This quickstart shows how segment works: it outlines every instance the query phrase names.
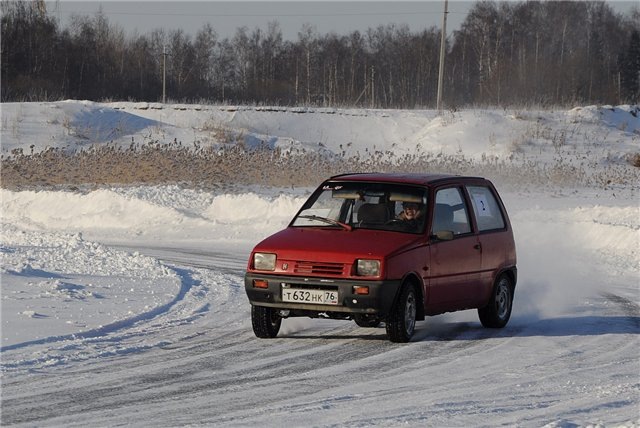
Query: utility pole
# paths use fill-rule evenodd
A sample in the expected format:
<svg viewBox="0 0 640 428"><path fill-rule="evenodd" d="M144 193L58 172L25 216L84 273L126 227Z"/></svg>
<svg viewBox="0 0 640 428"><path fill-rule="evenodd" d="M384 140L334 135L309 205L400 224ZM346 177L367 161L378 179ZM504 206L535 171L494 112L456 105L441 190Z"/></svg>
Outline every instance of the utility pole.
<svg viewBox="0 0 640 428"><path fill-rule="evenodd" d="M166 102L166 55L167 57L166 45L163 45L163 88L162 103L165 104Z"/></svg>
<svg viewBox="0 0 640 428"><path fill-rule="evenodd" d="M374 66L371 66L371 108L375 108L375 92L374 81L375 71Z"/></svg>
<svg viewBox="0 0 640 428"><path fill-rule="evenodd" d="M442 28L441 39L440 56L439 73L437 95L437 107L438 115L442 115L442 98L444 70L445 49L446 45L446 25L448 10L448 0L444 0L444 10Z"/></svg>

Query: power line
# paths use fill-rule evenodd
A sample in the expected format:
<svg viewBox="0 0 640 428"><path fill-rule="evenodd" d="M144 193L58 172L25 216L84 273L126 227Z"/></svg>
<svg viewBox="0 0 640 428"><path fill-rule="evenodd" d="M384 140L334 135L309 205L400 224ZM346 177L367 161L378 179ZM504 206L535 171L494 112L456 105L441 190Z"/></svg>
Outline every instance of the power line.
<svg viewBox="0 0 640 428"><path fill-rule="evenodd" d="M314 17L369 16L403 16L426 15L440 15L442 12L403 12L381 13L364 13L360 12L348 13L324 13L320 14L316 13L310 14L237 14L197 14L175 13L143 12L138 13L124 12L105 12L104 9L101 13L104 15L133 16L167 16L196 17L245 17L249 18L258 17ZM55 13L68 14L83 14L75 11L59 10ZM455 14L466 15L468 12L455 12L449 11L448 14Z"/></svg>

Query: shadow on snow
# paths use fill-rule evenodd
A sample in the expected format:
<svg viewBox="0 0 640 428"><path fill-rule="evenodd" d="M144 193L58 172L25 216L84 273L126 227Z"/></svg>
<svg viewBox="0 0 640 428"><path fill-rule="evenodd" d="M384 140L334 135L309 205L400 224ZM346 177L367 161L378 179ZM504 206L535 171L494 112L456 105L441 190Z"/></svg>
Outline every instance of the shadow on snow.
<svg viewBox="0 0 640 428"><path fill-rule="evenodd" d="M481 340L493 338L540 337L597 336L616 334L640 334L640 316L574 316L543 319L528 323L522 320L514 322L502 329L483 328L479 323L463 322L436 323L429 325L430 318L418 324L412 342L429 341L464 341ZM278 338L297 339L336 340L387 340L386 334L380 332L384 330L378 328L367 329L372 333L355 334L351 331L341 334L337 334L333 331L327 334L322 333L321 320L313 327L318 334L305 334L292 333L278 336ZM365 331L364 328L357 331Z"/></svg>

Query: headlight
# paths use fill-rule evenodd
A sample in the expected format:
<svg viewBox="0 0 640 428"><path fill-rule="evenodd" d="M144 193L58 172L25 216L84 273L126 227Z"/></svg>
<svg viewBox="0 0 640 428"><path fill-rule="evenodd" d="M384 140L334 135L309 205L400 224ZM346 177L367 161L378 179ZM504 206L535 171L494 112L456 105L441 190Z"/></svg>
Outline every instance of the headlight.
<svg viewBox="0 0 640 428"><path fill-rule="evenodd" d="M275 270L276 260L276 254L266 253L255 253L253 263L254 269L258 270L273 271Z"/></svg>
<svg viewBox="0 0 640 428"><path fill-rule="evenodd" d="M357 275L362 276L380 276L380 261L376 260L358 259L357 262L357 267L356 271Z"/></svg>

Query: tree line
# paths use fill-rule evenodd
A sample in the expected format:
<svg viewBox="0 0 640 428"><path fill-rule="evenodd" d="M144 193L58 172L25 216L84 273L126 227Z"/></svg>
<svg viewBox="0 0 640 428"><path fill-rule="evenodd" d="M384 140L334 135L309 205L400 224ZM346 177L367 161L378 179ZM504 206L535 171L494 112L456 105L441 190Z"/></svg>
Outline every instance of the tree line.
<svg viewBox="0 0 640 428"><path fill-rule="evenodd" d="M295 41L285 41L277 21L269 23L267 29L240 27L231 38L220 38L211 24L202 26L193 37L182 30L157 29L147 34L126 35L123 29L111 23L101 11L92 16L75 16L64 29L46 8L44 1L2 1L1 44L1 101L64 99L162 101L164 75L167 96L171 101L277 105L301 105L385 108L434 107L436 103L441 29L434 27L415 32L402 25L388 25L343 35L318 33L311 25L302 26ZM447 38L443 99L448 108L473 105L548 105L637 103L640 96L640 7L627 14L618 14L604 1L533 1L511 2L479 1L473 6L459 29Z"/></svg>

